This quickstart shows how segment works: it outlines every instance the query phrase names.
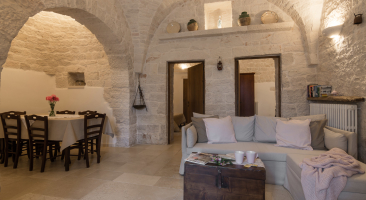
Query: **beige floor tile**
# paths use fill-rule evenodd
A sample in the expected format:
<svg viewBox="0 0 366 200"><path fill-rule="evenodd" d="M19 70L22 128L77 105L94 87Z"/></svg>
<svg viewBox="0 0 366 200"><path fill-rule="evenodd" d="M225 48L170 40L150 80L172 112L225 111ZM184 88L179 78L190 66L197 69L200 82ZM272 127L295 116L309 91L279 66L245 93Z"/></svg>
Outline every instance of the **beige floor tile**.
<svg viewBox="0 0 366 200"><path fill-rule="evenodd" d="M163 168L159 170L153 175L158 176L169 178L172 178L183 179L183 175L182 177L179 173L179 165L168 165Z"/></svg>
<svg viewBox="0 0 366 200"><path fill-rule="evenodd" d="M151 163L147 164L149 165L144 165L145 167L137 172L137 174L153 175L158 171L163 168L166 164L167 163L159 163L153 162Z"/></svg>
<svg viewBox="0 0 366 200"><path fill-rule="evenodd" d="M179 189L183 189L184 183L183 179L167 178L163 177L159 179L159 180L154 186L158 187L169 188Z"/></svg>
<svg viewBox="0 0 366 200"><path fill-rule="evenodd" d="M17 181L10 184L4 185L1 186L0 199L3 200L8 200L19 197L32 192L47 185L53 184L55 182L44 179L39 179L26 177L22 177L22 179L18 180Z"/></svg>
<svg viewBox="0 0 366 200"><path fill-rule="evenodd" d="M106 180L113 180L117 178L118 177L124 173L122 172L106 171L100 170L98 170L84 177L87 178L97 179Z"/></svg>
<svg viewBox="0 0 366 200"><path fill-rule="evenodd" d="M53 183L41 188L34 191L32 193L50 196L65 198L70 198L79 199L86 195L92 191L99 186L107 181L96 179L91 179L76 177L72 177L68 176Z"/></svg>
<svg viewBox="0 0 366 200"><path fill-rule="evenodd" d="M161 178L157 176L154 176L144 175L138 174L125 173L113 180L115 182L120 182L134 184L141 185L152 186Z"/></svg>
<svg viewBox="0 0 366 200"><path fill-rule="evenodd" d="M128 173L136 173L141 170L146 166L144 163L138 163L130 162L126 164L115 170L115 171L119 172Z"/></svg>
<svg viewBox="0 0 366 200"><path fill-rule="evenodd" d="M21 197L14 199L17 200L76 200L74 199L69 199L68 197L68 199L57 197L48 196L36 194L28 193L30 194L27 194Z"/></svg>

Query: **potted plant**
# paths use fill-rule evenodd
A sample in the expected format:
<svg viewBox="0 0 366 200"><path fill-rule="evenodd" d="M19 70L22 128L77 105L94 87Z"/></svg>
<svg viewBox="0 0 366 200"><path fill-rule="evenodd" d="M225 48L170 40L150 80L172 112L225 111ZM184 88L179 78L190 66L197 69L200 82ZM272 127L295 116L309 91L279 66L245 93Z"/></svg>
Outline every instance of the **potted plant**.
<svg viewBox="0 0 366 200"><path fill-rule="evenodd" d="M250 25L251 21L251 19L248 13L246 12L242 12L240 16L239 14L238 25L241 26L245 26Z"/></svg>
<svg viewBox="0 0 366 200"><path fill-rule="evenodd" d="M196 20L192 19L188 22L187 27L187 29L190 31L197 31L198 29L198 22L197 24Z"/></svg>

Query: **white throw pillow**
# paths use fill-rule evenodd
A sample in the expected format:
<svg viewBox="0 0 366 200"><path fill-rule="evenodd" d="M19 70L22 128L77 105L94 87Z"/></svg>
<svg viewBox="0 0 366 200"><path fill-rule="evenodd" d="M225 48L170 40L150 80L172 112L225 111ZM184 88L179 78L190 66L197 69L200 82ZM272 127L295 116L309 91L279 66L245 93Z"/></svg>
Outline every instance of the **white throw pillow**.
<svg viewBox="0 0 366 200"><path fill-rule="evenodd" d="M219 119L213 118L206 118L202 120L204 121L206 128L206 133L208 138L208 142L209 144L222 143L236 143L235 134L233 126L231 117L230 116L223 118Z"/></svg>
<svg viewBox="0 0 366 200"><path fill-rule="evenodd" d="M306 150L314 150L311 146L311 137L310 126L309 126L311 121L310 119L304 120L298 120L282 121L278 119L277 118L276 134L276 138L277 144L274 146L287 147Z"/></svg>
<svg viewBox="0 0 366 200"><path fill-rule="evenodd" d="M346 136L340 133L337 133L326 128L324 128L325 138L324 136L325 143L325 147L330 150L330 149L335 148L339 148L345 151L346 152L348 152L348 141Z"/></svg>
<svg viewBox="0 0 366 200"><path fill-rule="evenodd" d="M193 112L193 117L198 118L204 118L208 117L212 117L215 115L209 115L201 114Z"/></svg>
<svg viewBox="0 0 366 200"><path fill-rule="evenodd" d="M190 148L194 147L197 142L197 133L196 129L193 125L187 129L187 147Z"/></svg>

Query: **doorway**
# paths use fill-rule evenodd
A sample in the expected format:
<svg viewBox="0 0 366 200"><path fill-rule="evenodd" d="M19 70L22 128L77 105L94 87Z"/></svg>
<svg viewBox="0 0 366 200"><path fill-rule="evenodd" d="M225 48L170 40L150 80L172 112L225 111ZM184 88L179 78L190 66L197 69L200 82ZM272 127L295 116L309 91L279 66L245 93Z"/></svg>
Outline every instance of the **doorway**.
<svg viewBox="0 0 366 200"><path fill-rule="evenodd" d="M174 134L180 132L180 128L185 124L191 123L191 117L193 117L193 112L201 113L205 113L205 84L204 61L185 61L183 62L168 62L168 120L167 118L168 126L168 143L171 143L174 139Z"/></svg>
<svg viewBox="0 0 366 200"><path fill-rule="evenodd" d="M236 116L242 116L244 117L256 115L276 117L281 117L281 61L279 55L272 56L244 57L235 59L236 66L235 67L235 82L236 104Z"/></svg>

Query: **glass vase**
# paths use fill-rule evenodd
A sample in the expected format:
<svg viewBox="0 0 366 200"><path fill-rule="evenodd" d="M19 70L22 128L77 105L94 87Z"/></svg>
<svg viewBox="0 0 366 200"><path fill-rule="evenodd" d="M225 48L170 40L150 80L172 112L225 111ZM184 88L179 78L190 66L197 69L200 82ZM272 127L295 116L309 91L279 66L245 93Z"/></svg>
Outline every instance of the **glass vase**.
<svg viewBox="0 0 366 200"><path fill-rule="evenodd" d="M55 114L54 107L55 109L55 104L54 103L50 103L51 110L49 114L49 117L55 117L56 115Z"/></svg>

